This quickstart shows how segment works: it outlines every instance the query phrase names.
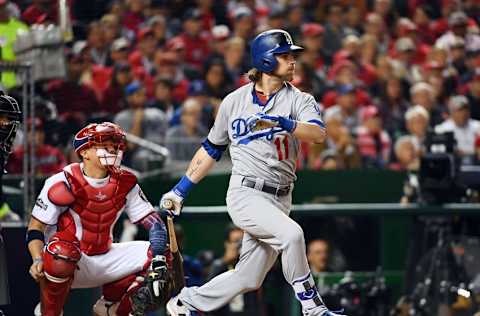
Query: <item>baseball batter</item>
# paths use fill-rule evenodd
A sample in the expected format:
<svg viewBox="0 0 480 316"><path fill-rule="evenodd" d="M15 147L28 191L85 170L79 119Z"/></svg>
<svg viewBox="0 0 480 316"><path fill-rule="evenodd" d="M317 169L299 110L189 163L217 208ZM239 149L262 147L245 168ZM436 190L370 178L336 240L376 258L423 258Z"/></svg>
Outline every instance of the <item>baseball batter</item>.
<svg viewBox="0 0 480 316"><path fill-rule="evenodd" d="M206 312L218 309L239 294L259 288L280 253L284 275L295 292L295 296L301 303L304 315L321 316L339 316L326 308L316 288L308 266L302 228L288 216L291 208L293 183L296 179L295 168L300 140L317 143L325 140L325 129L317 103L312 95L301 92L291 84L295 69L295 52L304 49L293 44L291 36L285 31L276 29L260 33L251 43L251 56L254 68L249 73L250 83L229 94L221 103L215 122L207 138L194 156L185 175L173 189L162 197L161 203L168 200L173 201L173 212L178 215L184 199L195 184L203 178L229 144L233 168L226 200L228 212L234 223L244 231L240 259L234 270L223 273L201 287L183 288L179 295L168 301L167 310L171 315L196 315L198 310Z"/></svg>

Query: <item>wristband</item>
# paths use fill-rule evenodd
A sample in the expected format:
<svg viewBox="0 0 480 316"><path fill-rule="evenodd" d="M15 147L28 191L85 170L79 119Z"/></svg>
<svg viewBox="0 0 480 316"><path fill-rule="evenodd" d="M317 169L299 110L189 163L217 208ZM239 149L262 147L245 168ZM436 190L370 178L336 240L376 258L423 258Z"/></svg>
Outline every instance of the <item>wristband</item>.
<svg viewBox="0 0 480 316"><path fill-rule="evenodd" d="M193 183L185 174L181 179L174 187L172 190L174 193L184 198L188 195L189 191L194 187L195 183Z"/></svg>
<svg viewBox="0 0 480 316"><path fill-rule="evenodd" d="M298 123L294 120L283 117L281 117L280 116L279 121L280 126L290 133L293 133L296 128L297 124Z"/></svg>
<svg viewBox="0 0 480 316"><path fill-rule="evenodd" d="M26 234L26 241L27 247L29 243L34 240L39 240L43 242L45 242L45 237L43 232L39 230L33 229L32 230L28 230Z"/></svg>

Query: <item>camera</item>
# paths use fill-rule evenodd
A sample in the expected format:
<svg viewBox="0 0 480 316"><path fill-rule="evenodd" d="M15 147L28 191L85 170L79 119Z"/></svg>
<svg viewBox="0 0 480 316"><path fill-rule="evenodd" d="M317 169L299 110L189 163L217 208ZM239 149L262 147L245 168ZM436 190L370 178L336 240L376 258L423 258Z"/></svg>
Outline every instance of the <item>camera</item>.
<svg viewBox="0 0 480 316"><path fill-rule="evenodd" d="M456 152L456 143L453 132L449 132L440 134L429 132L426 137L426 152L421 159L418 177L419 183L419 202L425 204L438 204L447 203L470 202L472 193L480 188L480 168L476 166L462 166L462 158Z"/></svg>

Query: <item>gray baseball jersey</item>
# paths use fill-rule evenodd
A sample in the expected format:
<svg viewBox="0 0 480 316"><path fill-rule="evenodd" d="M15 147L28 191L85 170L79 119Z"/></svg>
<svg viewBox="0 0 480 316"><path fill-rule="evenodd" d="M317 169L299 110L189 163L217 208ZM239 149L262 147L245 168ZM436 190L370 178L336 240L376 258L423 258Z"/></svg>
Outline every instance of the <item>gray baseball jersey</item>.
<svg viewBox="0 0 480 316"><path fill-rule="evenodd" d="M230 144L230 152L233 165L232 175L241 175L246 177L261 178L266 181L281 184L289 184L296 180L295 169L299 148L299 142L289 133L278 128L271 128L258 131L252 131L249 126L249 122L254 115L261 112L270 115L279 115L303 122L309 122L323 126L320 110L317 103L312 95L302 92L292 85L288 83L274 95L270 98L266 105L259 105L258 99L254 91L254 84L250 83L236 90L228 95L221 104L213 127L210 131L208 138L213 144L222 145Z"/></svg>

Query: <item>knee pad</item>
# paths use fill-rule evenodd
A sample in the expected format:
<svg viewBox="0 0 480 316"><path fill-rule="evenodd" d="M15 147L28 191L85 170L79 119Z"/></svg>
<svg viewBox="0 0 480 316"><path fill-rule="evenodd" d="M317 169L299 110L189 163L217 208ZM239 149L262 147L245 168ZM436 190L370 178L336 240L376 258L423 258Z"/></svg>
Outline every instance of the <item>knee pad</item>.
<svg viewBox="0 0 480 316"><path fill-rule="evenodd" d="M77 264L81 257L80 244L76 237L72 234L67 232L58 232L50 239L45 248L43 255L43 266L45 275L48 280L55 283L62 283L66 282L73 277Z"/></svg>
<svg viewBox="0 0 480 316"><path fill-rule="evenodd" d="M113 316L117 315L116 313L119 303L119 302L115 303L108 301L102 296L94 305L93 308L93 312L94 312L96 316Z"/></svg>

